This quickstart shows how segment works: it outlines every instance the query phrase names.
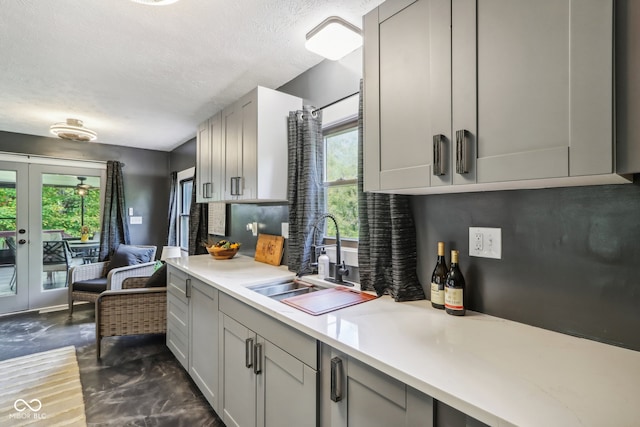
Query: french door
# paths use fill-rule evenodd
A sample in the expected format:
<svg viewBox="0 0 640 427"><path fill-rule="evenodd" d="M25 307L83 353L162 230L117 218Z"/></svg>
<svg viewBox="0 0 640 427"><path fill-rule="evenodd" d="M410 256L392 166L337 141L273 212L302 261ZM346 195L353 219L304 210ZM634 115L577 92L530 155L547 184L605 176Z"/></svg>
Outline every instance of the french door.
<svg viewBox="0 0 640 427"><path fill-rule="evenodd" d="M92 234L98 233L103 203L104 163L56 160L30 157L26 162L19 155L20 161L0 161L0 314L64 305L68 300L67 274L69 269L75 265L94 260L86 250L99 244ZM80 244L84 230L92 235Z"/></svg>

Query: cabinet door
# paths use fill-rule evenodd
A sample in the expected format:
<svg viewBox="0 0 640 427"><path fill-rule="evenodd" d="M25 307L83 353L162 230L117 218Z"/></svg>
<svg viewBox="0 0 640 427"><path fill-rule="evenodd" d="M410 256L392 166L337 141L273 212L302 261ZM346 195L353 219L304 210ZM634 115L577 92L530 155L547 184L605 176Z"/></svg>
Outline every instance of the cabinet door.
<svg viewBox="0 0 640 427"><path fill-rule="evenodd" d="M441 135L443 147L449 147L451 143L451 44L450 35L451 7L450 0L389 0L364 17L365 40L364 48L365 116L364 139L365 191L406 189L451 183L451 170L445 166L443 171L438 171L437 179L432 180L434 153L434 136Z"/></svg>
<svg viewBox="0 0 640 427"><path fill-rule="evenodd" d="M224 162L225 168L223 189L224 187L224 200L232 200L237 199L237 179L241 173L240 167L242 156L242 145L240 139L240 118L237 109L237 103L224 109L222 113L222 127L225 150L224 155Z"/></svg>
<svg viewBox="0 0 640 427"><path fill-rule="evenodd" d="M477 83L477 99L454 96L454 130L477 128L477 182L492 182L611 173L613 169L612 131L612 83L613 9L611 0L542 0L533 2L524 0L462 0L453 4L453 75L454 95L458 82ZM477 123L472 123L472 112L477 106ZM476 55L468 54L470 46L475 48ZM465 118L457 119L458 112Z"/></svg>
<svg viewBox="0 0 640 427"><path fill-rule="evenodd" d="M218 312L218 290L196 279L191 278L190 325L190 335L189 339L190 347L189 353L190 357L189 370L190 375L214 410L218 409L218 365L219 361L218 352L219 317Z"/></svg>
<svg viewBox="0 0 640 427"><path fill-rule="evenodd" d="M222 113L218 113L209 119L210 129L211 150L210 157L211 161L210 166L210 174L211 184L210 191L211 197L209 201L215 202L223 200L224 194L224 149Z"/></svg>
<svg viewBox="0 0 640 427"><path fill-rule="evenodd" d="M189 287L188 276L183 272L170 265L167 271L167 334L166 339L167 345L177 359L187 371L188 370L189 356L189 296Z"/></svg>
<svg viewBox="0 0 640 427"><path fill-rule="evenodd" d="M253 348L257 338L255 333L231 318L221 313L220 347L221 351L220 369L221 379L220 389L221 401L221 410L220 414L226 426L251 427L256 426L256 375L254 371L254 353Z"/></svg>
<svg viewBox="0 0 640 427"><path fill-rule="evenodd" d="M258 101L257 96L257 91L254 90L239 100L237 104L237 109L239 116L240 128L239 135L240 155L238 169L238 173L239 179L236 185L237 200L249 200L257 198L257 173L258 169L257 146L257 119L257 105Z"/></svg>
<svg viewBox="0 0 640 427"><path fill-rule="evenodd" d="M212 146L210 121L208 120L199 125L196 142L196 156L197 160L196 175L196 200L198 203L210 201L213 197L212 190L213 183L211 178L212 172Z"/></svg>
<svg viewBox="0 0 640 427"><path fill-rule="evenodd" d="M313 427L317 425L317 375L316 371L270 342L258 337L260 348L258 355L261 359L262 369L257 378L258 386L258 427L278 427L282 426Z"/></svg>
<svg viewBox="0 0 640 427"><path fill-rule="evenodd" d="M345 356L323 345L322 352L322 366L323 372L321 406L323 413L322 425L357 427L385 427L389 426L418 427L429 427L433 425L433 399L426 395L352 358Z"/></svg>

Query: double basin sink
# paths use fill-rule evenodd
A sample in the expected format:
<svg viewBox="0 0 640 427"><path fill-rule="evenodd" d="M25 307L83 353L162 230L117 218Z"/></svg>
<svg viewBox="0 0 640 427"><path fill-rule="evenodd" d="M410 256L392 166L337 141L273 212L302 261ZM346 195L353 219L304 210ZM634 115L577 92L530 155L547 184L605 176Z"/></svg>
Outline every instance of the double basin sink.
<svg viewBox="0 0 640 427"><path fill-rule="evenodd" d="M279 301L283 299L316 291L329 288L298 281L289 281L282 283L272 283L252 286L248 288L253 291Z"/></svg>

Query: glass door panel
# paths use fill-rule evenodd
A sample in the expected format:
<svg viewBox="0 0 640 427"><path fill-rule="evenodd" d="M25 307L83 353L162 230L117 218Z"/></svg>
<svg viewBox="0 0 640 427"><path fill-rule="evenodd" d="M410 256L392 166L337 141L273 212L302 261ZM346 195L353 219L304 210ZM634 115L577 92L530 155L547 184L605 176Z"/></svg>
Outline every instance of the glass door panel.
<svg viewBox="0 0 640 427"><path fill-rule="evenodd" d="M26 189L28 177L26 164L19 164L4 162L0 162L0 313L4 313L21 310L28 308L28 298L26 260L27 250L26 219L26 205L27 199L24 195Z"/></svg>
<svg viewBox="0 0 640 427"><path fill-rule="evenodd" d="M38 183L38 189L30 193L30 222L32 231L29 260L30 266L31 306L40 307L52 306L65 304L68 300L68 272L73 266L96 261L99 248L99 237L102 200L101 183L103 179L104 170L42 165L31 165L30 172L31 184ZM32 233L37 230L37 234Z"/></svg>

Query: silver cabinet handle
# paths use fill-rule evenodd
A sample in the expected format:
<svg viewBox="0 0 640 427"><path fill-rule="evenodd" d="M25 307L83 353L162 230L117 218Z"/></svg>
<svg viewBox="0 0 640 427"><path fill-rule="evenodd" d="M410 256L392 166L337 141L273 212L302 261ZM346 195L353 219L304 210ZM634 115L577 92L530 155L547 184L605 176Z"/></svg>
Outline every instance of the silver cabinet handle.
<svg viewBox="0 0 640 427"><path fill-rule="evenodd" d="M446 161L445 150L446 138L443 134L433 135L433 175L437 176L441 176L446 174Z"/></svg>
<svg viewBox="0 0 640 427"><path fill-rule="evenodd" d="M231 190L231 195L233 196L237 196L241 195L241 189L240 184L242 177L236 176L238 177L232 177L230 178Z"/></svg>
<svg viewBox="0 0 640 427"><path fill-rule="evenodd" d="M254 341L253 338L247 338L245 341L245 364L246 368L250 368L252 367L254 363L253 356L254 356L253 349L253 345Z"/></svg>
<svg viewBox="0 0 640 427"><path fill-rule="evenodd" d="M231 177L230 180L230 193L232 196L236 195L236 191L234 187L235 179L236 179L235 177Z"/></svg>
<svg viewBox="0 0 640 427"><path fill-rule="evenodd" d="M343 388L342 384L343 372L343 365L342 361L339 357L335 357L331 359L331 395L330 397L332 401L337 402L341 401L343 397Z"/></svg>
<svg viewBox="0 0 640 427"><path fill-rule="evenodd" d="M469 157L468 139L469 133L465 130L456 130L456 172L459 174L465 174L469 172L469 162L468 155Z"/></svg>
<svg viewBox="0 0 640 427"><path fill-rule="evenodd" d="M186 280L186 285L185 294L186 298L190 298L191 296L191 279L189 278L187 279Z"/></svg>
<svg viewBox="0 0 640 427"><path fill-rule="evenodd" d="M212 187L212 183L204 183L203 186L203 197L206 198L210 198L212 197L211 192Z"/></svg>
<svg viewBox="0 0 640 427"><path fill-rule="evenodd" d="M257 343L254 347L254 374L259 375L262 371L262 344Z"/></svg>

